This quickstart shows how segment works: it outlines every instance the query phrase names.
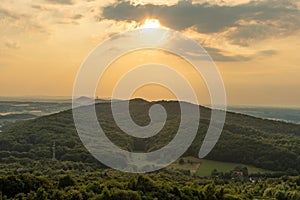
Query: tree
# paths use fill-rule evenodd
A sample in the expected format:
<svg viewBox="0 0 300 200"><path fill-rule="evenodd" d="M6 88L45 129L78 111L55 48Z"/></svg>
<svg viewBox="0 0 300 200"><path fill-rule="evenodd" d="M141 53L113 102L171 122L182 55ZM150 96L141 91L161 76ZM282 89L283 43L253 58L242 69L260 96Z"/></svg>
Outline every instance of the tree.
<svg viewBox="0 0 300 200"><path fill-rule="evenodd" d="M296 181L296 183L299 187L300 186L300 175Z"/></svg>
<svg viewBox="0 0 300 200"><path fill-rule="evenodd" d="M75 185L75 181L74 180L70 175L65 175L67 176L64 176L59 179L58 187L60 188L64 188L69 186L73 186Z"/></svg>
<svg viewBox="0 0 300 200"><path fill-rule="evenodd" d="M218 173L217 169L213 169L211 173L211 177L215 177L213 178L218 177L219 173Z"/></svg>
<svg viewBox="0 0 300 200"><path fill-rule="evenodd" d="M110 200L111 198L111 194L107 187L104 187L104 189L102 191L100 199L105 200Z"/></svg>
<svg viewBox="0 0 300 200"><path fill-rule="evenodd" d="M83 198L81 192L77 190L73 189L72 189L68 191L67 199L70 200L82 200Z"/></svg>
<svg viewBox="0 0 300 200"><path fill-rule="evenodd" d="M276 192L275 195L276 200L285 200L286 198L285 199L285 195L284 191L279 190L279 191Z"/></svg>
<svg viewBox="0 0 300 200"><path fill-rule="evenodd" d="M48 195L44 188L40 187L37 191L37 199L47 199L48 197Z"/></svg>
<svg viewBox="0 0 300 200"><path fill-rule="evenodd" d="M179 161L180 166L181 165L185 164L185 162L183 158L180 158Z"/></svg>
<svg viewBox="0 0 300 200"><path fill-rule="evenodd" d="M93 183L89 183L87 186L87 191L91 191L95 193L96 194L101 194L102 190L101 185L97 182L91 182Z"/></svg>
<svg viewBox="0 0 300 200"><path fill-rule="evenodd" d="M206 200L207 199L213 200L216 199L216 195L215 197L216 192L216 188L214 183L210 183L212 184L209 184L204 187L204 191L203 192L205 196Z"/></svg>
<svg viewBox="0 0 300 200"><path fill-rule="evenodd" d="M112 190L111 194L111 198L109 199L114 199L131 200L140 200L142 199L139 193L135 191L128 190L124 190L116 189L117 190Z"/></svg>

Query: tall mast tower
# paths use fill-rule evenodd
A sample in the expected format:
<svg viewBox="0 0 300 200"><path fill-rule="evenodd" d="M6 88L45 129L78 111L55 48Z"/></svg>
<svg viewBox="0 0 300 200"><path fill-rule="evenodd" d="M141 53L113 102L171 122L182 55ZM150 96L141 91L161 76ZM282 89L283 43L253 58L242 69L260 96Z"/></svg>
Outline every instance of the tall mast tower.
<svg viewBox="0 0 300 200"><path fill-rule="evenodd" d="M52 160L56 160L56 158L54 157L56 157L55 153L57 152L55 152L56 148L56 144L54 140L52 148Z"/></svg>

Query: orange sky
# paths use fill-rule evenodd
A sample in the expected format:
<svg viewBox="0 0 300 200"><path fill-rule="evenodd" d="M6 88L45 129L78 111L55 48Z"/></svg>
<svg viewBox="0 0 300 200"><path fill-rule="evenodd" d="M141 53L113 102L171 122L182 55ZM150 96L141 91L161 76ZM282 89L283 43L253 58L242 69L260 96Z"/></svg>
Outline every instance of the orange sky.
<svg viewBox="0 0 300 200"><path fill-rule="evenodd" d="M102 13L102 9L112 4L115 0L103 1L93 1L69 0L61 1L41 0L37 1L27 0L22 1L14 0L1 0L0 5L0 96L72 96L73 84L81 64L93 49L100 43L113 34L136 28L144 21L124 20L114 19L110 16L106 16ZM204 45L215 60L223 77L229 105L258 105L281 106L300 106L300 59L299 55L300 49L300 32L297 28L291 29L297 26L296 21L287 31L278 33L286 26L279 26L280 21L273 21L269 19L265 21L272 24L279 29L270 30L279 32L262 39L252 38L247 41L247 45L240 44L239 37L245 39L249 32L235 32L239 26L232 26L221 31L211 32L198 30L193 26L177 30ZM154 89L137 90L137 96L144 96L150 99L160 98L164 96L162 90L158 88ZM180 60L164 58L165 55L155 55L159 61L176 67L185 65ZM165 4L171 6L179 2L174 1L134 1L135 4L145 4L153 2L159 5ZM135 65L137 55L132 54L125 58L120 59L119 62ZM204 85L200 82L199 91L203 91L203 103L209 103ZM249 1L224 1L227 6L235 6ZM261 23L252 21L244 27L249 28L255 25L257 31L257 24ZM117 72L121 73L120 67L121 63L112 67ZM238 23L245 24L244 20L239 18ZM192 6L202 1L194 1ZM158 90L163 95L156 96ZM216 54L215 49L222 50ZM219 5L219 1L215 1L215 5ZM166 91L166 97L171 96ZM166 20L157 18L162 22ZM234 60L233 58L243 58ZM102 95L106 97L106 92Z"/></svg>

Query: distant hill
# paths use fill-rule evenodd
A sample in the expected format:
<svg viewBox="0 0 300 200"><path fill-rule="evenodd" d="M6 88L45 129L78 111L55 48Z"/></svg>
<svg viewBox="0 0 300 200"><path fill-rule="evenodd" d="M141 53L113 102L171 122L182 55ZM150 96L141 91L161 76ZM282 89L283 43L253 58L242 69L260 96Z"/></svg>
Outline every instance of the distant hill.
<svg viewBox="0 0 300 200"><path fill-rule="evenodd" d="M90 105L94 103L94 99L88 97L82 96L78 98L76 98L72 101L74 101L74 105L79 106L86 105Z"/></svg>
<svg viewBox="0 0 300 200"><path fill-rule="evenodd" d="M5 120L10 119L18 120L27 119L32 119L37 117L36 115L30 114L9 114L7 115L0 115L0 120L4 120L5 118Z"/></svg>
<svg viewBox="0 0 300 200"><path fill-rule="evenodd" d="M73 99L73 106L77 107L80 106L91 105L95 103L109 103L110 101L111 100L101 99L94 99L89 97L83 96L81 96L81 97Z"/></svg>
<svg viewBox="0 0 300 200"><path fill-rule="evenodd" d="M275 171L281 171L292 170L300 172L300 125L292 124L261 119L245 115L228 112L224 129L219 141L213 150L206 158L211 160L241 163ZM72 110L62 112L19 123L8 128L4 132L0 133L0 163L15 162L26 159L38 160L45 159L52 159L52 148L54 141L56 145L56 159L64 161L73 161L87 163L93 163L99 166L103 166L89 154L82 144L77 134L72 117ZM147 152L158 149L170 142L176 133L180 122L180 108L178 102L174 101L170 101L148 102L140 99L130 101L130 107L132 118L140 125L147 125L149 122L148 110L153 103L158 103L165 107L168 114L167 120L164 127L160 133L148 139L140 139L132 137L122 132L112 121L113 119L109 102L104 102L96 104L97 115L100 116L99 122L109 138L117 145L124 149L132 151ZM197 156L209 124L211 109L200 106L201 114L200 124L197 135L193 143L183 156Z"/></svg>
<svg viewBox="0 0 300 200"><path fill-rule="evenodd" d="M274 107L265 107L245 106L230 106L232 107L228 107L228 110L235 112L244 114L261 118L266 119L268 119L276 121L281 121L291 123L300 124L300 108L294 108Z"/></svg>

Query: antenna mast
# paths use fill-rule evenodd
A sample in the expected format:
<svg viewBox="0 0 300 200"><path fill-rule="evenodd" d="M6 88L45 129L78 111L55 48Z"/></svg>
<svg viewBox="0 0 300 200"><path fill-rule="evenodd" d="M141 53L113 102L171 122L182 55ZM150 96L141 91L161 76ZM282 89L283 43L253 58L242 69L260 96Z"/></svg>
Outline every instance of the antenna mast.
<svg viewBox="0 0 300 200"><path fill-rule="evenodd" d="M53 152L52 156L52 160L56 160L56 158L54 157L56 157L55 153L57 152L55 152L56 148L56 144L54 140L52 148L52 154Z"/></svg>

